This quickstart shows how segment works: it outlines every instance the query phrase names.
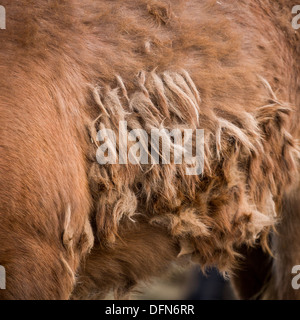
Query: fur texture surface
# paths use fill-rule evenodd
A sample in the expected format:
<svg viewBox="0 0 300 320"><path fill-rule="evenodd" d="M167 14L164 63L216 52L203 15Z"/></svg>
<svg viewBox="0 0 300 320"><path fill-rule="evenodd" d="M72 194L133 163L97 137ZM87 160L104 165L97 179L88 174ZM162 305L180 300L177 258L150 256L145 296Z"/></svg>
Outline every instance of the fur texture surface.
<svg viewBox="0 0 300 320"><path fill-rule="evenodd" d="M283 269L299 263L300 251L295 249L295 239L300 222L299 207L286 204L297 202L299 160L300 72L300 51L299 32L291 28L292 1L238 1L190 0L159 1L87 0L39 1L23 0L16 3L3 0L7 13L7 30L1 30L0 69L1 155L0 264L7 269L7 290L0 292L0 299L71 299L103 298L112 289L118 298L126 297L138 282L160 274L173 262L190 259L204 267L215 266L233 278L239 297L297 298L297 293L286 284L283 294L278 289L290 281ZM178 129L205 129L205 154L204 173L198 176L186 176L184 165L101 165L96 161L97 131L104 126L118 133L120 120L128 123L129 130L141 128L149 133L153 128ZM248 288L240 271L242 262L252 261L253 251L262 249L266 252L258 257L268 266L259 285ZM270 232L276 225L273 240L269 242Z"/></svg>

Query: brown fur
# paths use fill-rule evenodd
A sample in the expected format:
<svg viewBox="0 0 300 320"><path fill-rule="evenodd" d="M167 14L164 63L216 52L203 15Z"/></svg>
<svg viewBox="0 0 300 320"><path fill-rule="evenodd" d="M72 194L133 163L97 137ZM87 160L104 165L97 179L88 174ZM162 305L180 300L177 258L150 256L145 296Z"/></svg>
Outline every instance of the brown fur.
<svg viewBox="0 0 300 320"><path fill-rule="evenodd" d="M300 112L299 65L299 33L291 28L291 1L220 1L123 1L89 0L39 1L23 0L16 3L3 0L7 13L7 31L1 31L0 70L1 148L4 155L1 159L0 264L7 268L7 290L0 292L0 298L22 299L31 298L53 299L82 298L100 298L113 288L117 297L122 297L138 283L162 272L176 257L189 255L204 267L215 264L221 271L231 274L237 264L241 246L254 246L260 237L262 248L267 249L269 230L278 220L293 226L298 213L281 215L282 197L290 199L289 192L298 180L299 152L297 143L300 133L298 126ZM99 165L96 161L96 132L104 125L118 132L118 120L127 120L130 128L143 128L149 133L152 127L179 128L199 128L205 130L205 166L203 176L185 176L184 166L166 165ZM289 233L276 238L279 260L275 260L269 288L270 297L277 297L284 266L288 258L297 265ZM288 249L281 243L289 243Z"/></svg>

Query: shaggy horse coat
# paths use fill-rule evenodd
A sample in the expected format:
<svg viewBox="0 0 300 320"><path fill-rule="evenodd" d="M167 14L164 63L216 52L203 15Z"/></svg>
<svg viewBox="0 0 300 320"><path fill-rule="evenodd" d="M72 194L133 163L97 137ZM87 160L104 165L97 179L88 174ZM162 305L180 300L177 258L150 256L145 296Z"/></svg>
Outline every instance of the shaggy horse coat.
<svg viewBox="0 0 300 320"><path fill-rule="evenodd" d="M232 278L238 296L242 298L300 298L300 293L290 288L292 265L300 264L300 246L297 234L300 224L300 202L298 185L299 151L298 147L300 106L300 50L299 33L291 27L293 1L283 0L202 1L108 0L15 1L3 0L6 11L6 30L0 30L0 108L1 112L0 207L0 264L6 268L8 289L0 291L0 299L73 299L102 298L113 289L117 298L124 298L137 284L163 272L174 261L192 260L204 267L214 265ZM184 164L150 165L100 165L96 159L98 130L104 126L118 133L120 121L128 121L128 130L141 128L150 133L152 128L179 129L205 129L205 152L204 173L198 176L186 176Z"/></svg>

